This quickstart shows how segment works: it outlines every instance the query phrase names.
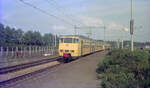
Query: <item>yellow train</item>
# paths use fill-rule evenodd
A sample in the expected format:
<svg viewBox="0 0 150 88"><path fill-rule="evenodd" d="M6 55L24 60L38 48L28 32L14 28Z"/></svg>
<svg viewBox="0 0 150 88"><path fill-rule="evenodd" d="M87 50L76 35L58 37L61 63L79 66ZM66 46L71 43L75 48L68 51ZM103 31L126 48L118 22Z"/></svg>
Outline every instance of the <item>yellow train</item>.
<svg viewBox="0 0 150 88"><path fill-rule="evenodd" d="M95 40L90 39L86 37L77 35L63 35L65 36L60 36L59 39L59 47L58 51L59 49L58 53L59 51L59 55L61 58L62 56L61 61L66 62L70 61L72 59L82 56L92 53L102 50L104 50L104 45L101 43ZM108 44L107 43L107 48L109 48Z"/></svg>

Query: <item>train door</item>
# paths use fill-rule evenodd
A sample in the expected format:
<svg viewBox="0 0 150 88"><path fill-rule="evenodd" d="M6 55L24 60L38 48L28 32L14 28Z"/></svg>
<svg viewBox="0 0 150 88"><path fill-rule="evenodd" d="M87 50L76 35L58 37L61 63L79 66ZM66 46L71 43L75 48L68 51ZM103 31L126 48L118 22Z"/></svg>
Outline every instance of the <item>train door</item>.
<svg viewBox="0 0 150 88"><path fill-rule="evenodd" d="M90 54L92 51L92 42L90 40Z"/></svg>
<svg viewBox="0 0 150 88"><path fill-rule="evenodd" d="M83 54L83 40L81 40L81 57Z"/></svg>

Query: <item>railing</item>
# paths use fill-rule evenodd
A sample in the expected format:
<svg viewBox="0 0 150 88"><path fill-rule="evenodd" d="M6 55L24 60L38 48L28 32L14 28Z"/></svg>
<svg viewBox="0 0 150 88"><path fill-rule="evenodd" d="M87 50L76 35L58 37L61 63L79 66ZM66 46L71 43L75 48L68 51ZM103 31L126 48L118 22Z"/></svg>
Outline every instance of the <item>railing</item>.
<svg viewBox="0 0 150 88"><path fill-rule="evenodd" d="M25 47L0 47L0 66L3 67L8 66L12 64L12 65L15 64L27 62L38 60L40 60L44 57L49 56L56 56L58 52L56 51L58 51L56 47L46 46L27 46Z"/></svg>

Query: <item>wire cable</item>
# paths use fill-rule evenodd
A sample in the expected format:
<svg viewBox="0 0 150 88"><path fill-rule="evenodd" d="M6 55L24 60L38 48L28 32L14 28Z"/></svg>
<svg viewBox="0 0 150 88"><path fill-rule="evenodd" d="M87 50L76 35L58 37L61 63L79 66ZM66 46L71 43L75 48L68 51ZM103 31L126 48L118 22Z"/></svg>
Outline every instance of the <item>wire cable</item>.
<svg viewBox="0 0 150 88"><path fill-rule="evenodd" d="M55 9L62 13L65 17L70 18L71 21L73 22L77 22L80 26L81 24L84 25L84 24L82 24L81 22L77 22L78 21L72 18L76 18L73 15L70 14L68 15L68 14L64 13L64 11L62 10L63 7L59 5L58 4L55 0L44 0L49 3L49 4L55 6ZM53 5L50 1L52 1L54 3ZM54 4L56 4L54 5Z"/></svg>
<svg viewBox="0 0 150 88"><path fill-rule="evenodd" d="M55 18L68 24L74 27L74 24L71 23L65 20L54 15L49 13L46 11L38 7L34 6L34 5L24 1L25 0L18 0L20 1L24 4L29 6L41 12L42 13Z"/></svg>

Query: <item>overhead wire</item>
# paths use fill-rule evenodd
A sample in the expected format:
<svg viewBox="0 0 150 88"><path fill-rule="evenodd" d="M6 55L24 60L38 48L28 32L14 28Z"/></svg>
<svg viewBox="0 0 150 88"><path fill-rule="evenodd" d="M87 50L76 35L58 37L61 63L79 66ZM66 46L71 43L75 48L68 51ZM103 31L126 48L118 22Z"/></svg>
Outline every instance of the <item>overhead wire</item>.
<svg viewBox="0 0 150 88"><path fill-rule="evenodd" d="M77 22L77 20L74 19L72 19L76 17L70 14L66 14L66 13L64 13L63 9L64 10L63 7L59 5L55 0L44 0L48 2L48 4L55 6L55 9L61 12L63 15L66 16L67 18L70 18L70 19L72 22L77 22L78 24L81 25L81 24L84 25L81 22ZM50 2L50 1L52 1ZM53 2L51 3L51 2ZM53 4L53 3L55 3ZM55 5L54 5L55 4Z"/></svg>
<svg viewBox="0 0 150 88"><path fill-rule="evenodd" d="M65 22L65 23L70 25L74 27L74 24L71 23L63 19L58 17L55 15L51 14L48 12L30 3L26 2L23 0L18 0L20 1L24 4L33 8L41 12L42 13L55 18L63 22Z"/></svg>

